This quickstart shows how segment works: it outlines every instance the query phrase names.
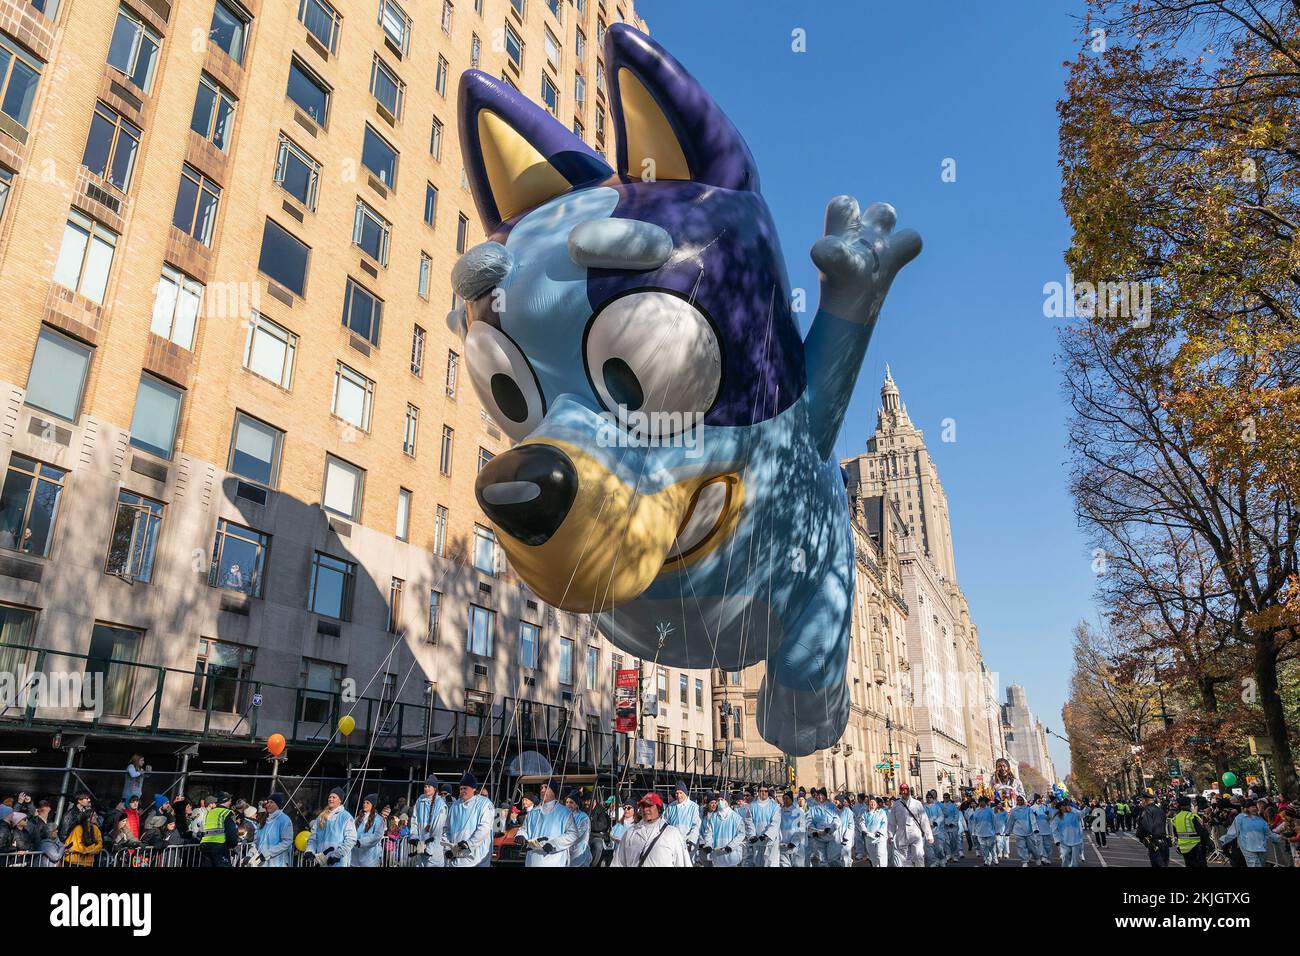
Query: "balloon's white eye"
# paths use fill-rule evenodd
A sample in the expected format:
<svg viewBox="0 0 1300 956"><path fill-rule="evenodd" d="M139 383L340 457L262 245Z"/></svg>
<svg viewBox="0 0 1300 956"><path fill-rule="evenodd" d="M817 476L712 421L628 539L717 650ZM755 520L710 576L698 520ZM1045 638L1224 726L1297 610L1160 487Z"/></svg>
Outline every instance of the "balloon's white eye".
<svg viewBox="0 0 1300 956"><path fill-rule="evenodd" d="M521 441L539 425L545 413L545 405L533 370L516 345L498 329L486 322L478 321L471 325L465 340L467 362L472 382L483 406L506 433L515 441Z"/></svg>
<svg viewBox="0 0 1300 956"><path fill-rule="evenodd" d="M684 299L668 292L654 291L625 295L608 304L591 322L584 339L587 371L597 395L608 410L618 415L625 425L646 431L652 437L676 433L693 426L683 415L703 415L712 407L721 385L722 363L717 335L705 315Z"/></svg>

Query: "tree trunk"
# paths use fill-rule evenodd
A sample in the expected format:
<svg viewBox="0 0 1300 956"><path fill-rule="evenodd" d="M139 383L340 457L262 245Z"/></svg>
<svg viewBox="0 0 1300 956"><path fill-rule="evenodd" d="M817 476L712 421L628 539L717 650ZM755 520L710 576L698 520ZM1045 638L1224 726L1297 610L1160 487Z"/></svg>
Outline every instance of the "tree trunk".
<svg viewBox="0 0 1300 956"><path fill-rule="evenodd" d="M1213 678L1203 677L1197 682L1203 709L1206 714L1214 714L1218 712L1216 686ZM1216 742L1211 745L1211 762L1216 780L1221 780L1224 773L1230 769L1227 754L1222 744L1218 742L1216 737Z"/></svg>
<svg viewBox="0 0 1300 956"><path fill-rule="evenodd" d="M1297 783L1282 699L1278 692L1276 636L1271 632L1255 635L1255 667L1259 700L1263 713L1266 732L1272 744L1275 785L1278 791L1289 799L1297 798Z"/></svg>

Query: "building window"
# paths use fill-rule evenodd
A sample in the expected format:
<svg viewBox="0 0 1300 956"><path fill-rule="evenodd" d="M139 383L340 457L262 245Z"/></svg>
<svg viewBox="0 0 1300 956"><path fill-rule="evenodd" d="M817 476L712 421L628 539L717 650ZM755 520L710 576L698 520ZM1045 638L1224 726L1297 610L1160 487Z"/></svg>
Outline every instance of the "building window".
<svg viewBox="0 0 1300 956"><path fill-rule="evenodd" d="M104 572L135 581L148 582L153 575L153 561L158 543L158 526L162 521L163 503L128 491L119 491L117 497L117 513L113 520L113 533L108 542L108 557L104 563Z"/></svg>
<svg viewBox="0 0 1300 956"><path fill-rule="evenodd" d="M484 448L480 447L479 449L477 467L477 471L481 471L494 457L493 453Z"/></svg>
<svg viewBox="0 0 1300 956"><path fill-rule="evenodd" d="M384 33L397 49L404 55L408 52L411 26L411 19L394 0L380 0L379 11L379 21Z"/></svg>
<svg viewBox="0 0 1300 956"><path fill-rule="evenodd" d="M395 537L403 541L409 541L409 530L412 496L412 491L400 487L397 501L396 530Z"/></svg>
<svg viewBox="0 0 1300 956"><path fill-rule="evenodd" d="M668 703L669 699L668 678L668 671L661 667L657 669L657 698L659 702Z"/></svg>
<svg viewBox="0 0 1300 956"><path fill-rule="evenodd" d="M351 620L351 611L357 564L315 551L312 563L308 602L308 609L317 614L345 621Z"/></svg>
<svg viewBox="0 0 1300 956"><path fill-rule="evenodd" d="M124 7L120 7L118 13L108 52L107 63L122 74L147 95L150 91L161 41L158 35Z"/></svg>
<svg viewBox="0 0 1300 956"><path fill-rule="evenodd" d="M524 18L525 14L526 4L525 0L510 0L512 7L521 20Z"/></svg>
<svg viewBox="0 0 1300 956"><path fill-rule="evenodd" d="M284 436L283 432L238 410L235 419L227 467L227 471L270 488L274 488L278 478L278 469Z"/></svg>
<svg viewBox="0 0 1300 956"><path fill-rule="evenodd" d="M313 120L322 127L327 126L332 93L330 87L294 58L291 62L286 93L289 99L298 105Z"/></svg>
<svg viewBox="0 0 1300 956"><path fill-rule="evenodd" d="M426 339L426 331L418 324L413 327L410 367L411 372L418 377L422 377L422 371Z"/></svg>
<svg viewBox="0 0 1300 956"><path fill-rule="evenodd" d="M442 152L443 130L443 122L435 115L432 119L432 128L430 144L430 153L435 161L440 161Z"/></svg>
<svg viewBox="0 0 1300 956"><path fill-rule="evenodd" d="M250 317L248 334L243 363L245 368L287 390L291 388L298 336L255 311Z"/></svg>
<svg viewBox="0 0 1300 956"><path fill-rule="evenodd" d="M98 674L103 686L102 705L103 713L112 716L130 716L135 670L134 664L144 632L136 629L115 626L96 622L94 626L87 655L84 680L93 682Z"/></svg>
<svg viewBox="0 0 1300 956"><path fill-rule="evenodd" d="M606 95L605 67L603 61L598 59L596 63L595 80L595 84L598 94Z"/></svg>
<svg viewBox="0 0 1300 956"><path fill-rule="evenodd" d="M441 26L444 33L450 35L452 31L453 19L453 14L454 10L452 0L443 0Z"/></svg>
<svg viewBox="0 0 1300 956"><path fill-rule="evenodd" d="M430 590L427 638L427 643L436 644L439 638L440 614L441 601L442 595L436 590Z"/></svg>
<svg viewBox="0 0 1300 956"><path fill-rule="evenodd" d="M689 702L689 679L687 674L683 673L679 675L679 702L682 707L687 707Z"/></svg>
<svg viewBox="0 0 1300 956"><path fill-rule="evenodd" d="M471 67L477 69L481 63L481 40L476 33L472 35L471 44Z"/></svg>
<svg viewBox="0 0 1300 956"><path fill-rule="evenodd" d="M320 734L329 723L335 713L341 690L343 669L341 665L304 658L305 668L301 676L301 685L305 691L300 695L299 722L312 726L306 732L310 734Z"/></svg>
<svg viewBox="0 0 1300 956"><path fill-rule="evenodd" d="M419 408L408 403L406 409L406 415L403 448L404 453L411 457L415 457L419 417Z"/></svg>
<svg viewBox="0 0 1300 956"><path fill-rule="evenodd" d="M187 164L183 164L173 218L173 225L205 246L210 246L222 189L206 176Z"/></svg>
<svg viewBox="0 0 1300 956"><path fill-rule="evenodd" d="M496 545L494 532L490 529L476 524L474 530L474 542L473 561L475 568L481 572L494 575L496 571Z"/></svg>
<svg viewBox="0 0 1300 956"><path fill-rule="evenodd" d="M585 97L586 81L584 75L578 74L575 77L575 109L579 111L585 110ZM575 129L575 132L581 135L579 131Z"/></svg>
<svg viewBox="0 0 1300 956"><path fill-rule="evenodd" d="M245 14L223 0L216 0L209 35L211 41L230 56L236 63L243 64L249 21Z"/></svg>
<svg viewBox="0 0 1300 956"><path fill-rule="evenodd" d="M203 298L204 286L165 263L157 287L151 325L151 332L188 350L193 348L194 336Z"/></svg>
<svg viewBox="0 0 1300 956"><path fill-rule="evenodd" d="M560 638L559 673L558 680L561 685L572 686L574 682L574 642L566 638Z"/></svg>
<svg viewBox="0 0 1300 956"><path fill-rule="evenodd" d="M520 621L519 627L518 666L535 670L538 666L538 657L540 642L540 630L538 626L532 623Z"/></svg>
<svg viewBox="0 0 1300 956"><path fill-rule="evenodd" d="M337 52L337 40L341 21L341 17L334 8L323 0L300 0L299 5L298 18L308 31L332 54Z"/></svg>
<svg viewBox="0 0 1300 956"><path fill-rule="evenodd" d="M2 221L4 213L12 187L13 173L4 167L0 167L0 221Z"/></svg>
<svg viewBox="0 0 1300 956"><path fill-rule="evenodd" d="M595 130L597 139L603 139L605 132L605 110L602 104L598 102L595 108Z"/></svg>
<svg viewBox="0 0 1300 956"><path fill-rule="evenodd" d="M359 518L363 493L365 472L356 466L327 454L322 506L325 510L349 519L355 520Z"/></svg>
<svg viewBox="0 0 1300 956"><path fill-rule="evenodd" d="M139 384L131 427L130 441L131 445L165 459L172 458L182 403L183 391L146 374L141 376Z"/></svg>
<svg viewBox="0 0 1300 956"><path fill-rule="evenodd" d="M593 690L597 687L599 668L599 650L594 646L588 646L586 652L586 672L587 688Z"/></svg>
<svg viewBox="0 0 1300 956"><path fill-rule="evenodd" d="M467 641L467 652L485 657L492 657L493 649L495 612L477 605L471 604L469 610Z"/></svg>
<svg viewBox="0 0 1300 956"><path fill-rule="evenodd" d="M349 277L346 284L342 325L357 335L373 344L378 344L384 302Z"/></svg>
<svg viewBox="0 0 1300 956"><path fill-rule="evenodd" d="M235 100L205 74L201 74L191 124L192 130L224 152L228 151L232 131L235 108Z"/></svg>
<svg viewBox="0 0 1300 956"><path fill-rule="evenodd" d="M605 36L607 28L606 23L603 17L597 16L597 25L596 40L598 49L603 49L605 41Z"/></svg>
<svg viewBox="0 0 1300 956"><path fill-rule="evenodd" d="M259 262L259 271L301 298L304 294L310 252L310 248L269 218L265 223L262 247Z"/></svg>
<svg viewBox="0 0 1300 956"><path fill-rule="evenodd" d="M207 638L199 638L189 707L217 713L243 714L250 708L253 689L252 676L255 655L255 648Z"/></svg>
<svg viewBox="0 0 1300 956"><path fill-rule="evenodd" d="M66 225L59 256L55 268L54 281L102 306L118 235L73 208Z"/></svg>
<svg viewBox="0 0 1300 956"><path fill-rule="evenodd" d="M447 362L446 385L446 394L453 399L457 398L459 357L457 353L449 350Z"/></svg>
<svg viewBox="0 0 1300 956"><path fill-rule="evenodd" d="M362 164L376 176L382 184L391 188L395 186L398 162L398 152L366 123L363 143Z"/></svg>
<svg viewBox="0 0 1300 956"><path fill-rule="evenodd" d="M741 672L737 671L733 671L727 673L727 682L734 686L740 686L742 682L741 679Z"/></svg>
<svg viewBox="0 0 1300 956"><path fill-rule="evenodd" d="M440 54L437 59L435 78L435 90L441 96L445 97L447 92L447 85L449 73L449 62Z"/></svg>
<svg viewBox="0 0 1300 956"><path fill-rule="evenodd" d="M394 634L401 634L402 610L402 601L404 590L404 582L401 578L392 577L390 581L389 608L388 632Z"/></svg>
<svg viewBox="0 0 1300 956"><path fill-rule="evenodd" d="M437 187L431 183L427 183L424 210L424 220L425 224L431 227L435 227L437 206L438 192ZM4 210L0 206L0 214Z"/></svg>
<svg viewBox="0 0 1300 956"><path fill-rule="evenodd" d="M448 526L449 514L446 507L440 505L436 506L433 548L434 554L440 557L445 555Z"/></svg>
<svg viewBox="0 0 1300 956"><path fill-rule="evenodd" d="M370 82L370 92L394 119L400 119L404 100L404 84L376 53L373 58Z"/></svg>
<svg viewBox="0 0 1300 956"><path fill-rule="evenodd" d="M370 426L374 387L375 382L340 362L336 364L333 396L331 410L334 415L361 430L369 432Z"/></svg>
<svg viewBox="0 0 1300 956"><path fill-rule="evenodd" d="M17 551L43 557L48 555L54 532L67 471L14 453L11 457L0 497L0 548Z"/></svg>
<svg viewBox="0 0 1300 956"><path fill-rule="evenodd" d="M431 257L426 252L421 252L418 277L417 292L418 296L427 301L429 297L432 263Z"/></svg>
<svg viewBox="0 0 1300 956"><path fill-rule="evenodd" d="M37 614L34 610L0 603L0 673L11 675L16 685L23 686L28 678L28 662L33 640Z"/></svg>
<svg viewBox="0 0 1300 956"><path fill-rule="evenodd" d="M585 139L585 128L580 120L575 119L572 128L575 135L581 139Z"/></svg>
<svg viewBox="0 0 1300 956"><path fill-rule="evenodd" d="M586 41L585 34L581 28L577 28L575 34L575 50L576 58L580 63L585 58L586 48L585 50Z"/></svg>
<svg viewBox="0 0 1300 956"><path fill-rule="evenodd" d="M732 713L732 738L738 740L743 739L743 707L735 706Z"/></svg>
<svg viewBox="0 0 1300 956"><path fill-rule="evenodd" d="M97 103L92 118L82 163L88 170L124 192L128 191L141 137L141 130L112 109L101 103Z"/></svg>
<svg viewBox="0 0 1300 956"><path fill-rule="evenodd" d="M383 266L387 266L391 227L389 223L366 203L358 197L354 220L353 243L369 256Z"/></svg>
<svg viewBox="0 0 1300 956"><path fill-rule="evenodd" d="M469 222L467 217L463 213L458 215L456 250L458 254L463 254L466 250L468 243L468 230Z"/></svg>
<svg viewBox="0 0 1300 956"><path fill-rule="evenodd" d="M91 348L43 325L38 337L29 375L25 398L26 404L69 421L77 421L92 353Z"/></svg>
<svg viewBox="0 0 1300 956"><path fill-rule="evenodd" d="M439 467L442 476L451 476L454 439L454 430L449 425L444 425L442 430Z"/></svg>
<svg viewBox="0 0 1300 956"><path fill-rule="evenodd" d="M511 24L505 23L505 46L507 54L516 67L522 67L522 62L524 47L524 42Z"/></svg>
<svg viewBox="0 0 1300 956"><path fill-rule="evenodd" d="M611 669L610 676L611 684L615 684L617 680L618 671L623 669L623 660L621 655L616 654L611 656Z"/></svg>
<svg viewBox="0 0 1300 956"><path fill-rule="evenodd" d="M211 587L238 592L253 598L261 598L263 594L263 575L271 538L255 530L219 518L217 524L208 583Z"/></svg>
<svg viewBox="0 0 1300 956"><path fill-rule="evenodd" d="M281 133L279 139L275 175L275 181L278 185L310 210L316 210L321 165L309 155Z"/></svg>
<svg viewBox="0 0 1300 956"><path fill-rule="evenodd" d="M695 707L697 711L702 711L704 706L703 679L696 678L694 681L694 692Z"/></svg>
<svg viewBox="0 0 1300 956"><path fill-rule="evenodd" d="M543 41L545 54L547 63L552 69L558 72L561 67L561 48L559 42L552 33L549 27L544 27Z"/></svg>
<svg viewBox="0 0 1300 956"><path fill-rule="evenodd" d="M559 110L559 91L556 85L547 74L542 74L541 95L543 103L553 115L558 114Z"/></svg>

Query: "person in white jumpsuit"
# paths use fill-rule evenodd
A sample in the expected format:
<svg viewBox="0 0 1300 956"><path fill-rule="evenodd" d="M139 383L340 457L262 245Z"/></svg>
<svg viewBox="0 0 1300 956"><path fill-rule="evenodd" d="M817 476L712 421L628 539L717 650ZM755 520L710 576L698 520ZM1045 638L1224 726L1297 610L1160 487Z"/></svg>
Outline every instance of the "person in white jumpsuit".
<svg viewBox="0 0 1300 956"><path fill-rule="evenodd" d="M627 828L620 837L610 867L692 867L685 839L677 828L668 824L662 815L663 802L658 793L646 793L639 804L641 819Z"/></svg>
<svg viewBox="0 0 1300 956"><path fill-rule="evenodd" d="M688 852L694 857L699 843L702 824L702 814L699 806L689 798L689 790L684 782L679 781L675 786L672 802L665 808L663 816L668 823L678 829L687 844Z"/></svg>
<svg viewBox="0 0 1300 956"><path fill-rule="evenodd" d="M828 801L826 788L822 787L812 790L814 801L810 808L808 822L808 829L810 849L809 866L836 867L840 866L840 851L841 845L839 837L840 819L834 804Z"/></svg>
<svg viewBox="0 0 1300 956"><path fill-rule="evenodd" d="M939 867L947 866L947 843L944 833L942 808L938 801L938 796L936 790L927 791L924 809L930 823L931 831L935 838L926 848L926 866Z"/></svg>
<svg viewBox="0 0 1300 956"><path fill-rule="evenodd" d="M576 790L569 793L565 800L565 806L572 816L577 832L577 838L569 850L569 867L589 867L591 862L590 839L590 818L582 808L582 794Z"/></svg>
<svg viewBox="0 0 1300 956"><path fill-rule="evenodd" d="M891 807L889 815L893 830L893 844L899 856L899 865L905 867L925 867L925 847L934 843L934 835L923 804L911 796L910 787L904 783L900 788L900 794Z"/></svg>
<svg viewBox="0 0 1300 956"><path fill-rule="evenodd" d="M417 867L444 867L445 861L442 839L446 827L448 807L446 802L438 792L439 782L435 775L430 774L425 779L422 796L418 798L411 812L408 842L410 865Z"/></svg>
<svg viewBox="0 0 1300 956"><path fill-rule="evenodd" d="M805 863L805 852L807 821L805 812L795 803L793 792L787 791L783 794L780 818L780 867L803 867Z"/></svg>
<svg viewBox="0 0 1300 956"><path fill-rule="evenodd" d="M857 818L852 809L850 795L841 792L837 794L836 801L840 825L838 835L840 846L840 867L852 867L854 863L854 851L855 843L858 833Z"/></svg>
<svg viewBox="0 0 1300 956"><path fill-rule="evenodd" d="M758 799L749 805L749 835L747 839L749 865L757 867L778 867L780 863L780 808L776 801L770 798L770 786L765 783L758 787Z"/></svg>
<svg viewBox="0 0 1300 956"><path fill-rule="evenodd" d="M875 798L867 800L865 811L860 818L860 827L862 834L866 858L872 866L884 868L888 863L888 824L886 811L880 807Z"/></svg>
<svg viewBox="0 0 1300 956"><path fill-rule="evenodd" d="M490 799L478 793L478 785L474 776L467 772L460 781L458 800L451 804L447 816L447 824L442 837L445 865L449 867L486 867L491 865L493 826L495 810Z"/></svg>
<svg viewBox="0 0 1300 956"><path fill-rule="evenodd" d="M718 797L716 811L709 813L704 822L701 834L701 848L714 868L743 866L746 844L746 822L724 799Z"/></svg>
<svg viewBox="0 0 1300 956"><path fill-rule="evenodd" d="M541 785L540 804L528 813L521 831L516 837L516 841L526 844L526 867L568 867L570 849L578 839L578 827L570 810L556 800L555 784L549 781Z"/></svg>

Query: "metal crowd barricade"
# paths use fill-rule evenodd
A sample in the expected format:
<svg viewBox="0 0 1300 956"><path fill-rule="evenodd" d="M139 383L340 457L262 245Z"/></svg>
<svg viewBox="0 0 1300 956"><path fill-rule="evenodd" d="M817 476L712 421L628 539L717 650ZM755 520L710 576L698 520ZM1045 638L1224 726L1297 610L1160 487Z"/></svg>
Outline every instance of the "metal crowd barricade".
<svg viewBox="0 0 1300 956"><path fill-rule="evenodd" d="M40 851L13 851L0 854L0 869L12 867L57 867L61 865L61 861L52 860L44 853Z"/></svg>

